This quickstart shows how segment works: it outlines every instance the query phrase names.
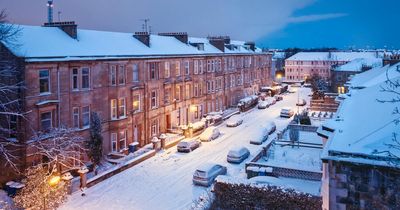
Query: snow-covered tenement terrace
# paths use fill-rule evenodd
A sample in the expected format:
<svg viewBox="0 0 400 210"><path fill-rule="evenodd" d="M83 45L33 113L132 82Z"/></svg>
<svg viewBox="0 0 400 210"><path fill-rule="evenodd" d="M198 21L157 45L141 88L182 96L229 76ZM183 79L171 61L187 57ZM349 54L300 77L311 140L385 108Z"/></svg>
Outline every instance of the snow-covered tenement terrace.
<svg viewBox="0 0 400 210"><path fill-rule="evenodd" d="M268 122L274 121L277 127L277 131L281 131L285 129L291 120L287 118L281 118L280 113L281 107L295 107L298 98L297 93L284 95L282 100L266 109L259 109L255 108L240 114L244 122L237 127L227 127L225 122L217 127L222 135L213 141L209 142L203 142L199 148L189 153L178 153L176 147L162 151L155 156L86 190L86 196L82 197L80 193L76 193L69 197L68 202L60 209L126 209L127 205L131 209L169 209L173 210L180 209L188 209L191 205L193 201L197 199L210 188L193 185L192 180L193 174L197 167L206 163L217 163L227 167L227 176L235 178L239 178L246 179L245 164L253 158L265 146L276 137L276 133L272 134L269 139L261 145L256 145L250 144L250 139L259 138ZM244 146L250 150L250 155L246 160L239 164L231 164L227 162L227 154L230 149L239 146ZM300 96L309 102L309 95L311 90L307 88L300 88L299 91ZM295 183L288 182L288 185L295 185ZM311 191L315 191L314 187Z"/></svg>

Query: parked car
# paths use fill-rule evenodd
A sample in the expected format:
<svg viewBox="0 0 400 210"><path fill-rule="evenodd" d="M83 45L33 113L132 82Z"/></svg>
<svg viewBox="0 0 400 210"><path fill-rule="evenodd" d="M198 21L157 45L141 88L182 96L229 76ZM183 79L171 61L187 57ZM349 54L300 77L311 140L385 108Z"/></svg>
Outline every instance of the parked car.
<svg viewBox="0 0 400 210"><path fill-rule="evenodd" d="M264 127L263 129L263 133L262 133L261 137L260 137L253 139L250 140L250 144L260 145L268 139L269 131L269 129Z"/></svg>
<svg viewBox="0 0 400 210"><path fill-rule="evenodd" d="M298 106L305 106L306 104L306 100L305 99L301 99L295 104Z"/></svg>
<svg viewBox="0 0 400 210"><path fill-rule="evenodd" d="M230 163L240 163L244 160L248 158L250 154L250 151L245 147L235 147L230 150L227 155L227 161Z"/></svg>
<svg viewBox="0 0 400 210"><path fill-rule="evenodd" d="M276 101L275 97L269 97L267 98L266 99L266 100L269 104L270 106L275 104L276 102Z"/></svg>
<svg viewBox="0 0 400 210"><path fill-rule="evenodd" d="M200 147L201 143L201 142L195 139L191 139L193 140L184 140L178 143L177 147L177 151L180 152L187 152L187 153L192 151Z"/></svg>
<svg viewBox="0 0 400 210"><path fill-rule="evenodd" d="M288 88L288 92L291 93L296 93L297 90L296 89L291 87L292 88Z"/></svg>
<svg viewBox="0 0 400 210"><path fill-rule="evenodd" d="M282 101L283 100L283 96L279 95L275 95L274 98L275 96L276 101Z"/></svg>
<svg viewBox="0 0 400 210"><path fill-rule="evenodd" d="M235 115L231 117L227 120L226 126L227 124L227 127L236 127L242 124L243 122L243 120L240 115Z"/></svg>
<svg viewBox="0 0 400 210"><path fill-rule="evenodd" d="M209 186L214 182L215 178L219 175L225 175L227 172L227 168L224 166L217 164L212 164L208 163L200 166L196 169L193 175L193 179L192 180L194 185L199 185L208 187Z"/></svg>
<svg viewBox="0 0 400 210"><path fill-rule="evenodd" d="M260 101L258 105L258 109L265 109L269 107L269 105L270 105L268 101Z"/></svg>
<svg viewBox="0 0 400 210"><path fill-rule="evenodd" d="M200 136L201 137L199 137L201 141L211 141L217 138L220 134L219 130L215 127L210 127L206 129L205 130Z"/></svg>
<svg viewBox="0 0 400 210"><path fill-rule="evenodd" d="M284 117L289 118L293 116L294 115L294 111L290 108L282 108L280 114L281 117Z"/></svg>
<svg viewBox="0 0 400 210"><path fill-rule="evenodd" d="M276 131L276 124L272 121L267 123L268 135L270 135Z"/></svg>

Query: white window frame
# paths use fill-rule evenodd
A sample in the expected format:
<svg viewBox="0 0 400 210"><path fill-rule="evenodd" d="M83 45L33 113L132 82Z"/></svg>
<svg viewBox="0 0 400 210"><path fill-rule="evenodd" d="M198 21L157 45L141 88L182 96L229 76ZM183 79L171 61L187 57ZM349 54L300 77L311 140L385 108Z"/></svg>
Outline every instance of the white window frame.
<svg viewBox="0 0 400 210"><path fill-rule="evenodd" d="M185 61L184 63L185 67L184 65L185 71L185 75L190 75L190 61Z"/></svg>
<svg viewBox="0 0 400 210"><path fill-rule="evenodd" d="M125 98L119 98L118 101L118 114L119 118L125 118L126 116L126 102ZM122 113L121 111L122 109Z"/></svg>
<svg viewBox="0 0 400 210"><path fill-rule="evenodd" d="M199 72L199 61L198 60L194 60L194 73L196 76Z"/></svg>
<svg viewBox="0 0 400 210"><path fill-rule="evenodd" d="M73 68L71 74L72 72L71 78L71 82L72 90L74 91L78 91L79 89L79 69L77 68ZM75 84L74 83L75 79L76 81L76 87L74 87ZM76 71L76 74L73 72Z"/></svg>
<svg viewBox="0 0 400 210"><path fill-rule="evenodd" d="M50 70L48 69L43 69L39 70L39 91L40 95L44 95L52 93L51 92L51 79ZM40 81L43 79L47 79L48 82L47 87L48 91L44 92L41 92L40 87ZM48 75L47 77L42 77L40 76L40 72L42 72L43 71L47 71Z"/></svg>
<svg viewBox="0 0 400 210"><path fill-rule="evenodd" d="M117 82L117 76L116 65L111 65L110 68L110 85L112 86L116 86Z"/></svg>
<svg viewBox="0 0 400 210"><path fill-rule="evenodd" d="M141 99L140 94L135 94L132 99L133 99L132 102L132 108L134 112L140 112L141 110ZM134 99L137 97L138 99L138 105L137 105L138 107L139 108L135 110L134 107L133 103L135 103Z"/></svg>
<svg viewBox="0 0 400 210"><path fill-rule="evenodd" d="M170 78L170 63L169 62L165 62L164 65L164 74L165 78Z"/></svg>
<svg viewBox="0 0 400 210"><path fill-rule="evenodd" d="M53 128L53 115L52 111L47 111L49 112L44 112L40 113L40 122L41 128L39 129L44 130L45 130L43 127L43 121L48 121L48 120L50 121L50 125L49 129ZM43 120L41 117L43 114L47 114L45 113L50 113L50 119Z"/></svg>
<svg viewBox="0 0 400 210"><path fill-rule="evenodd" d="M175 75L177 76L181 76L180 61L175 61Z"/></svg>
<svg viewBox="0 0 400 210"><path fill-rule="evenodd" d="M134 82L138 82L140 81L139 76L139 64L133 64L132 67L133 70L132 75L132 81Z"/></svg>
<svg viewBox="0 0 400 210"><path fill-rule="evenodd" d="M118 85L125 85L126 81L125 68L125 66L123 65L119 65L118 68Z"/></svg>
<svg viewBox="0 0 400 210"><path fill-rule="evenodd" d="M88 67L82 67L81 70L81 89L87 90L90 89L91 85L90 76L90 68ZM88 84L88 87L84 87L83 83L84 81L84 79L83 79L86 74L82 73L87 69L88 71L87 75L88 81L87 80Z"/></svg>
<svg viewBox="0 0 400 210"><path fill-rule="evenodd" d="M124 131L119 132L119 140L118 138L119 144L119 148L120 152L122 152L127 149L127 130L122 130Z"/></svg>
<svg viewBox="0 0 400 210"><path fill-rule="evenodd" d="M150 103L151 109L155 109L158 108L158 91L156 90L152 90L150 93L150 99L151 99ZM154 99L154 103L153 105L153 101ZM154 92L154 97L153 95Z"/></svg>
<svg viewBox="0 0 400 210"><path fill-rule="evenodd" d="M80 128L80 111L79 107L73 107L72 117L73 125L74 128Z"/></svg>

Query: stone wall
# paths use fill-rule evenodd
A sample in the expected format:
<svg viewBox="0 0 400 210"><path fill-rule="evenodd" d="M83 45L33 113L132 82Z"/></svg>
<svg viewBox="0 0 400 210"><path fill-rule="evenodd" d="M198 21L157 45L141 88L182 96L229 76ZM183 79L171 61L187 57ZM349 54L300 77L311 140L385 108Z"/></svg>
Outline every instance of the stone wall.
<svg viewBox="0 0 400 210"><path fill-rule="evenodd" d="M400 178L399 180L400 171L389 168L365 165L355 165L350 163L340 162L330 162L329 165L329 201L329 205L330 209L400 209Z"/></svg>

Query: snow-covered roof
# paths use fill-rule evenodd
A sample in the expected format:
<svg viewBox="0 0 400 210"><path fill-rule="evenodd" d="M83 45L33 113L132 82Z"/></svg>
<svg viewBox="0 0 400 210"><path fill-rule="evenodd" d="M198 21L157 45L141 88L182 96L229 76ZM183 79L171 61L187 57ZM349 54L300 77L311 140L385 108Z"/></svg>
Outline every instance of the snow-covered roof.
<svg viewBox="0 0 400 210"><path fill-rule="evenodd" d="M374 68L376 67L380 67L383 65L382 60L384 59L380 58L372 57L374 58L358 58L346 64L339 66L336 69L335 67L335 71L344 71L361 72L363 66L366 66Z"/></svg>
<svg viewBox="0 0 400 210"><path fill-rule="evenodd" d="M387 65L383 67L380 67L374 68L361 74L356 75L348 82L348 86L352 88L363 88L378 84L379 83L385 82L387 80L387 76L392 78L396 76L397 75L396 71L400 63L397 64L392 66Z"/></svg>
<svg viewBox="0 0 400 210"><path fill-rule="evenodd" d="M358 90L342 103L335 120L329 124L335 130L328 141L322 156L323 159L340 160L368 164L389 166L393 166L391 161L400 161L399 159L391 159L395 156L400 157L400 150L390 146L390 144L396 144L393 140L393 133L400 131L400 125L396 125L396 121L400 119L400 115L393 113L396 108L399 107L399 103L383 103L377 100L391 100L396 97L393 93L383 92L382 87L387 86L386 79L380 82L372 82L367 86L363 89ZM396 66L387 69L389 77L392 81L400 80L400 72L396 71ZM384 78L387 72L381 71L380 77ZM376 78L369 77L371 81L375 80ZM360 74L370 74L368 71Z"/></svg>
<svg viewBox="0 0 400 210"><path fill-rule="evenodd" d="M382 57L384 53L370 52L300 52L296 54L287 59L289 61L350 61L354 60L358 58L364 58L369 59L373 58Z"/></svg>
<svg viewBox="0 0 400 210"><path fill-rule="evenodd" d="M247 54L262 53L258 47L254 52L244 46L245 42L237 41L231 41L231 43L239 46L233 50L225 49L225 53L219 50L209 43L208 38L199 38L189 37L189 44L186 44L171 36L150 35L150 47L147 46L135 38L132 33L112 32L91 30L77 29L77 39L72 38L60 29L56 27L48 27L36 26L18 25L21 31L14 45L9 45L8 43L4 43L16 56L25 58L29 61L37 61L46 60L50 61L65 60L79 60L109 58L121 58L151 56L153 57L162 56L178 56L182 55L227 54ZM191 45L190 43L204 43L204 50L200 50L196 47Z"/></svg>

